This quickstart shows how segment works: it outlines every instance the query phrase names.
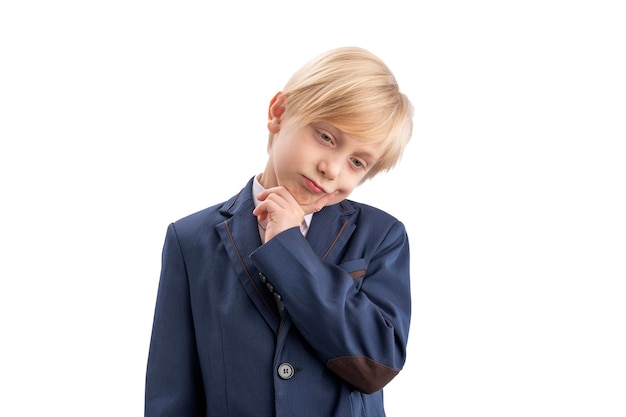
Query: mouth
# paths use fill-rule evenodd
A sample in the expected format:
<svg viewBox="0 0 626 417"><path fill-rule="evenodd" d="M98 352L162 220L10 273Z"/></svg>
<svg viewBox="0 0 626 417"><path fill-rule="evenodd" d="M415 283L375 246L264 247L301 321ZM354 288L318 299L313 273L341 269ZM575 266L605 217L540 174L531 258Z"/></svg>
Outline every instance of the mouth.
<svg viewBox="0 0 626 417"><path fill-rule="evenodd" d="M312 193L319 194L326 194L326 191L319 185L317 183L306 177L304 177L306 186Z"/></svg>

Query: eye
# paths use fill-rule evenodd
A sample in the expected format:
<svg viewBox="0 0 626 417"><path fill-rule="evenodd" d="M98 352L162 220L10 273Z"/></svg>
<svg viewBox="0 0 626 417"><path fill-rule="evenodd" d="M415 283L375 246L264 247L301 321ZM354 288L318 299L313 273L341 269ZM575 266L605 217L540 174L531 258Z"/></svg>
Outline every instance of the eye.
<svg viewBox="0 0 626 417"><path fill-rule="evenodd" d="M319 135L322 141L329 143L333 143L333 138L328 134L324 132L320 132Z"/></svg>
<svg viewBox="0 0 626 417"><path fill-rule="evenodd" d="M366 164L361 160L356 158L353 158L352 157L351 162L355 168L360 169L362 169L366 168Z"/></svg>

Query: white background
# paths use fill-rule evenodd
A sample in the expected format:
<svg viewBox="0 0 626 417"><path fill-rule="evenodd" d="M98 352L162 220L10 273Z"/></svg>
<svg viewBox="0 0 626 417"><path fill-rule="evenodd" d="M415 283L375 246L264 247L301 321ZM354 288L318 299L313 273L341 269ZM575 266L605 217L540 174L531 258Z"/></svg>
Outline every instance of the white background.
<svg viewBox="0 0 626 417"><path fill-rule="evenodd" d="M415 134L399 167L356 190L352 198L383 208L403 220L409 230L412 250L413 316L407 366L385 390L388 416L604 416L626 416L626 225L625 216L626 16L615 1L318 1L314 2L27 1L15 0L0 5L0 167L2 228L0 232L1 416L138 416L143 414L143 381L166 224L231 196L265 166L266 118L268 101L302 63L329 48L346 45L364 46L385 60L415 105Z"/></svg>

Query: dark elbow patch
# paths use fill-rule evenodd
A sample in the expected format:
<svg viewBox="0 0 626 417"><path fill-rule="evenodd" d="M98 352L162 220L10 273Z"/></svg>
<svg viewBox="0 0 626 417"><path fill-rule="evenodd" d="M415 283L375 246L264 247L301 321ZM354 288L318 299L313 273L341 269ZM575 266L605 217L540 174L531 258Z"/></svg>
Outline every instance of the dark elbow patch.
<svg viewBox="0 0 626 417"><path fill-rule="evenodd" d="M340 377L354 386L358 390L367 394L371 394L381 389L391 381L400 371L381 364L363 356L351 356L349 357L342 357L330 360L327 364L328 368Z"/></svg>

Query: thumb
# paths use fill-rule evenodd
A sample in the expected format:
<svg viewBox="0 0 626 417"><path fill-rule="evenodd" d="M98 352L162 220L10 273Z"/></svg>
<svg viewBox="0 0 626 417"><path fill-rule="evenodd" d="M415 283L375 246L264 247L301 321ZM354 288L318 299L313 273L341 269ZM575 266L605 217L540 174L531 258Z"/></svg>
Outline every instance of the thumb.
<svg viewBox="0 0 626 417"><path fill-rule="evenodd" d="M324 195L318 199L311 203L303 205L301 207L306 215L311 213L318 212L333 199L333 198L339 194L338 190Z"/></svg>

